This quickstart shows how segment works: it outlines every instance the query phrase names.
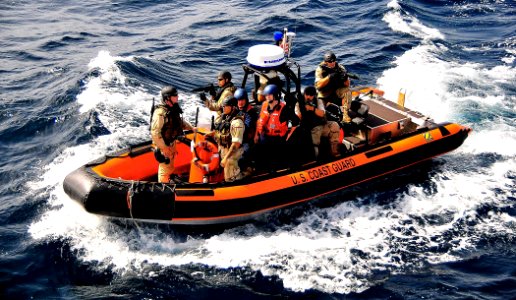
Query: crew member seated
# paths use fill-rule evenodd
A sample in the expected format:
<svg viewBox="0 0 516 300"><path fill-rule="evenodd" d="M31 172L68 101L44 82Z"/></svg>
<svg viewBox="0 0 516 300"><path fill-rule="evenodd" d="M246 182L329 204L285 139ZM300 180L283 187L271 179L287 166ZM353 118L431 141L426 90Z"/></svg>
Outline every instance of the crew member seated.
<svg viewBox="0 0 516 300"><path fill-rule="evenodd" d="M319 148L321 141L321 137L327 138L330 143L330 150L333 157L339 157L339 132L340 128L338 123L334 121L326 121L326 114L324 105L321 100L316 97L316 89L312 85L305 88L303 95L304 95L305 108L303 112L297 102L296 107L296 114L301 117L301 122L302 126L309 130L310 130L316 159L319 157Z"/></svg>

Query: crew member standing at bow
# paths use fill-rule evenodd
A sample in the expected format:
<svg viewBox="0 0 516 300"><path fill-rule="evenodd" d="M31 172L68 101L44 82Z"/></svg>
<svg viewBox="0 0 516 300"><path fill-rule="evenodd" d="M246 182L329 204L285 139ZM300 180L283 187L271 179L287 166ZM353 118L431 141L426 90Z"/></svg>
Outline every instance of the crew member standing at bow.
<svg viewBox="0 0 516 300"><path fill-rule="evenodd" d="M158 181L161 183L169 183L174 172L174 160L177 154L176 147L177 137L183 134L183 130L190 130L194 128L186 121L182 117L182 111L178 103L178 94L177 89L171 86L166 86L161 90L162 102L155 110L152 117L151 133L152 141L157 148L155 152L159 164L158 171Z"/></svg>
<svg viewBox="0 0 516 300"><path fill-rule="evenodd" d="M222 115L222 103L228 96L232 96L235 92L236 88L232 82L232 74L228 71L220 71L217 77L219 89L216 92L214 88L209 91L211 97L209 101L204 93L200 94L201 99L209 110L217 112L217 116L215 120L215 124L220 123Z"/></svg>
<svg viewBox="0 0 516 300"><path fill-rule="evenodd" d="M315 74L315 86L318 92L318 98L326 102L331 102L336 104L342 106L343 117L342 121L348 124L351 120L347 113L350 106L351 99L350 82L350 76L344 66L338 63L335 54L330 51L325 53L323 62L320 63L316 69Z"/></svg>

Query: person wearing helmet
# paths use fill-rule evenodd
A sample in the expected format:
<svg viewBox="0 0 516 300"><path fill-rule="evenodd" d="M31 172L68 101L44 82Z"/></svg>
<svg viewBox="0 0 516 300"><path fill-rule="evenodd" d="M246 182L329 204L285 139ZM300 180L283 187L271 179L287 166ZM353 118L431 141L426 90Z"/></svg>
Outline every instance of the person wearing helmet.
<svg viewBox="0 0 516 300"><path fill-rule="evenodd" d="M331 156L336 157L340 155L339 146L339 134L340 128L338 122L327 120L325 107L322 101L317 98L317 92L315 86L307 86L303 93L305 108L304 110L300 110L299 101L296 105L296 113L301 119L301 125L310 131L316 160L319 156L319 146L321 141L321 137L327 138L330 143Z"/></svg>
<svg viewBox="0 0 516 300"><path fill-rule="evenodd" d="M286 110L284 109L285 103L280 100L280 90L276 85L271 84L264 87L263 93L266 99L262 106L257 123L257 128L254 141L255 143L275 140L279 141L284 139L288 129Z"/></svg>
<svg viewBox="0 0 516 300"><path fill-rule="evenodd" d="M248 95L246 90L242 88L238 88L235 92L234 96L237 100L238 107L239 113L243 118L245 127L245 131L243 145L244 150L242 157L239 162L239 164L242 170L246 170L243 173L247 175L251 173L252 161L250 153L254 145L254 138L256 130L256 124L258 117L258 112L254 106L249 103Z"/></svg>
<svg viewBox="0 0 516 300"><path fill-rule="evenodd" d="M258 113L254 107L254 106L250 104L248 97L247 91L242 88L238 88L235 92L234 96L237 100L239 114L243 116L246 130L246 135L244 138L244 143L249 143L253 140L256 127L256 122L258 118Z"/></svg>
<svg viewBox="0 0 516 300"><path fill-rule="evenodd" d="M263 93L264 88L269 84L273 84L280 88L283 86L283 82L280 78L277 71L273 70L271 70L267 72L262 74L258 74L259 79L258 80L259 86L257 90L252 93L253 98L257 102L261 104L265 101L265 96Z"/></svg>
<svg viewBox="0 0 516 300"><path fill-rule="evenodd" d="M222 103L228 96L232 96L235 92L236 88L232 82L232 76L230 72L225 70L219 72L217 77L218 85L218 90L213 89L209 91L211 98L208 100L205 94L201 92L201 100L205 103L206 107L212 111L217 112L217 116L215 122L216 125L221 121L222 113Z"/></svg>
<svg viewBox="0 0 516 300"><path fill-rule="evenodd" d="M154 152L159 163L158 172L158 181L162 183L169 183L174 172L174 160L177 154L176 147L177 137L183 135L183 130L192 130L193 128L189 123L182 118L182 111L178 102L178 94L177 89L171 86L164 86L161 91L161 102L153 112L151 126L151 134L152 140L156 148Z"/></svg>
<svg viewBox="0 0 516 300"><path fill-rule="evenodd" d="M350 81L348 73L345 67L337 62L337 58L333 52L329 51L324 54L323 60L316 69L315 74L315 86L318 92L318 97L325 102L331 102L343 107L342 108L343 114L343 122L349 123L351 119L349 118L348 113L349 106L351 99L351 93L349 89Z"/></svg>
<svg viewBox="0 0 516 300"><path fill-rule="evenodd" d="M231 182L235 180L241 179L241 175L240 168L238 163L242 156L244 150L242 146L245 132L244 118L239 114L237 100L234 96L231 95L226 97L222 103L222 107L223 111L220 123L219 122L214 135L215 139L217 142L221 159L222 159L220 164L224 169L224 177L226 182Z"/></svg>
<svg viewBox="0 0 516 300"><path fill-rule="evenodd" d="M259 161L255 165L263 168L273 167L274 162L283 162L288 126L289 114L285 102L280 100L280 90L275 84L269 84L264 88L263 93L266 100L263 102L257 122L255 137L254 136L255 149L252 156L255 161Z"/></svg>

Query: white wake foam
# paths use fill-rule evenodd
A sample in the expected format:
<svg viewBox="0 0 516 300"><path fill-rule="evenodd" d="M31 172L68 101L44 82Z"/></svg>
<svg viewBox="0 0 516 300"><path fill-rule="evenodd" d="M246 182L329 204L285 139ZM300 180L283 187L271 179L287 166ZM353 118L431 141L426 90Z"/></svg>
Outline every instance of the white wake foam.
<svg viewBox="0 0 516 300"><path fill-rule="evenodd" d="M420 38L424 40L444 40L444 35L437 29L428 27L423 24L415 17L403 11L397 0L393 0L387 5L391 10L383 16L383 21L386 22L393 31L408 34L415 37Z"/></svg>
<svg viewBox="0 0 516 300"><path fill-rule="evenodd" d="M196 264L212 266L222 269L233 267L244 267L259 271L266 275L275 275L282 279L285 287L297 291L315 289L330 293L360 292L375 284L376 273L395 274L413 264L417 265L421 261L440 263L459 259L461 251L475 249L475 235L447 237L451 228L465 218L476 220L475 231L479 233L488 231L509 232L516 219L505 213L491 215L478 219L475 215L477 206L502 201L506 195L495 192L498 186L512 184L505 174L515 169L516 165L513 161L508 164L500 162L480 174L471 175L445 171L429 180L438 187L435 192L430 194L422 187L416 185L410 186L407 193L397 195L396 206L385 207L374 204L366 204L361 200L344 203L328 208L314 210L301 217L299 226L279 228L273 233L264 234L250 226L246 236L231 230L207 239L191 238L185 242L177 242L172 238L149 229L141 231L119 232L101 218L87 214L76 205L67 204L61 209L46 214L42 220L32 225L30 230L34 238L64 237L71 240L72 249L77 250L82 261L99 263L99 272L106 267L122 273L137 270L143 271L145 264L156 264L164 267ZM421 218L435 215L449 215L450 219L437 224L413 222L414 216ZM445 253L426 250L433 246L437 247L441 243L452 244L451 248ZM406 252L412 252L413 259L404 259ZM61 193L55 193L55 197L67 197ZM422 248L418 253L413 250L418 247Z"/></svg>

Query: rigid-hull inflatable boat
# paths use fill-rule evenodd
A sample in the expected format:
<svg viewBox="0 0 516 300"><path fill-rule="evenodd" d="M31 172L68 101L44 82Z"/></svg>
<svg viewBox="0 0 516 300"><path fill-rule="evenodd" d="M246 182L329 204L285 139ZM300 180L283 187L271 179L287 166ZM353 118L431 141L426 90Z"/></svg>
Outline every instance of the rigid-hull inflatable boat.
<svg viewBox="0 0 516 300"><path fill-rule="evenodd" d="M317 198L410 166L453 150L460 146L468 136L470 129L455 123L434 123L430 118L404 107L403 103L390 101L384 98L382 92L372 88L355 89L350 111L352 122L344 126L340 158L327 157L317 160L309 158L267 170L257 171L243 179L225 183L221 172L206 176L199 167L197 155L192 150L192 145L203 139L206 131L188 132L177 143L178 156L175 161L177 175L181 180L169 183L157 183L158 163L155 158L152 143L148 141L121 152L98 159L79 168L67 176L64 181L64 189L69 196L83 205L88 212L112 217L129 218L147 221L186 225L216 224L249 220L267 212ZM286 99L303 100L300 88L300 67L292 60L281 56L267 57L267 51L255 51L266 56L247 58L254 63L243 65L245 76L241 87L246 87L247 78L252 75L256 89L260 88L260 78L270 76L271 72L284 76L282 91ZM312 145L305 146L313 150Z"/></svg>

